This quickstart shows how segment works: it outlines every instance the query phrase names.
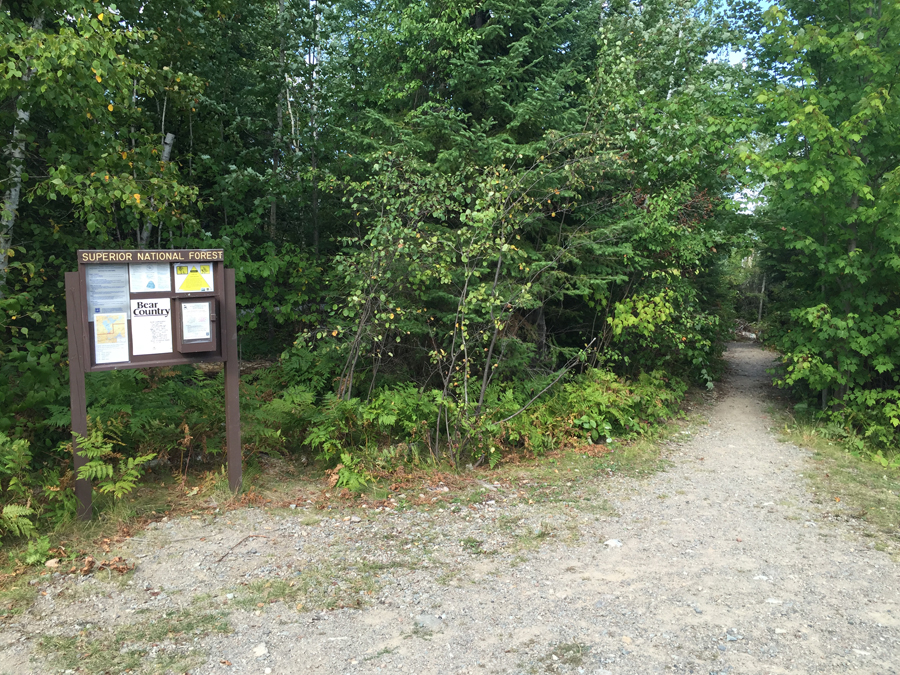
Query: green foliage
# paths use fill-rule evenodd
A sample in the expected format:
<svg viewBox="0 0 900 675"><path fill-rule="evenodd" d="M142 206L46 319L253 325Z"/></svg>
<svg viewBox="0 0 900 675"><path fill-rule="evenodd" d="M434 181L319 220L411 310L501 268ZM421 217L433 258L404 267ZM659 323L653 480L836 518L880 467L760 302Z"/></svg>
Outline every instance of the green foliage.
<svg viewBox="0 0 900 675"><path fill-rule="evenodd" d="M25 565L36 565L41 564L51 557L50 551L51 545L49 537L45 536L40 536L28 542L27 548L24 559Z"/></svg>
<svg viewBox="0 0 900 675"><path fill-rule="evenodd" d="M670 408L686 380L710 386L720 370L725 309L720 268L746 228L730 199L740 184L733 147L747 129L745 75L712 55L734 39L728 24L705 7L671 0L634 4L588 0L504 0L477 7L468 2L250 1L239 10L222 1L193 6L127 1L115 7L74 0L2 7L0 128L29 151L1 168L4 185L21 180L22 196L5 249L13 252L0 294L0 430L32 443L26 473L40 518L61 518L71 505L62 273L72 269L77 248L223 247L236 275L242 357L282 355L277 365L242 378L241 399L245 454L315 452L342 486L361 487L371 472L402 462L499 463L507 451L540 453L571 438L629 438ZM80 473L114 496L128 493L152 455L163 468L220 459L224 422L220 378L180 368L89 374L89 414L105 423L83 439L90 460Z"/></svg>
<svg viewBox="0 0 900 675"><path fill-rule="evenodd" d="M146 454L128 458L114 448L124 444L119 440L115 424L111 422L105 425L98 421L90 426L86 437L75 434L78 454L88 460L77 470L77 478L90 481L99 492L112 494L117 500L130 493L136 486L138 480L144 471L144 465L155 457L155 453Z"/></svg>
<svg viewBox="0 0 900 675"><path fill-rule="evenodd" d="M8 535L24 537L34 536L35 532L35 526L31 519L34 514L34 510L28 506L16 504L5 504L0 512L0 535Z"/></svg>
<svg viewBox="0 0 900 675"><path fill-rule="evenodd" d="M400 463L417 463L448 460L457 465L488 463L493 468L511 453L541 454L573 439L596 442L626 441L641 436L677 411L687 385L658 371L642 375L630 382L594 367L582 375L572 376L558 388L549 387L553 379L492 385L486 396L488 414L480 418L456 417L451 420L463 432L452 436L450 448L439 442L434 428L449 407L441 404L441 391L417 392L409 385L383 389L367 404L355 398L345 402L329 394L319 407L296 408L308 430L304 439L332 469L334 484L356 490L366 485L368 474L376 470L392 470Z"/></svg>
<svg viewBox="0 0 900 675"><path fill-rule="evenodd" d="M23 176L25 209L21 209L17 230L27 231L33 226L28 217L40 214L69 223L77 222L98 244L130 238L137 245L147 245L151 234L166 232L168 240L193 228L193 217L184 211L196 200L196 188L180 182L178 165L161 161L163 136L146 129L144 106L159 91L169 106L184 107L202 85L196 77L165 67L157 69L145 61L129 57L140 43L153 41L155 34L123 27L120 12L115 6L75 1L25 9L33 15L18 17L0 13L4 39L0 47L3 76L0 80L0 99L17 101L13 109L27 111L29 117L0 121L27 126L15 128L32 139L32 150L39 160L34 172L27 166ZM54 224L54 235L59 234L60 223ZM56 207L63 203L68 212Z"/></svg>
<svg viewBox="0 0 900 675"><path fill-rule="evenodd" d="M35 534L35 524L33 519L35 512L31 505L30 482L28 474L30 466L31 454L28 442L22 439L12 440L0 431L0 496L0 537L7 536L29 537Z"/></svg>
<svg viewBox="0 0 900 675"><path fill-rule="evenodd" d="M764 179L765 209L759 221L766 270L772 281L773 302L768 322L768 337L783 354L783 366L777 381L811 404L816 399L822 415L849 433L859 433L871 447L893 453L897 442L896 402L900 384L897 356L900 270L895 225L900 214L897 128L900 122L898 9L895 5L873 6L854 3L788 1L766 11L764 32L755 57L767 74L754 99L762 114L758 129L764 141L746 154Z"/></svg>
<svg viewBox="0 0 900 675"><path fill-rule="evenodd" d="M35 460L28 440L10 438L0 431L0 538L9 537L34 538L42 526L55 524L74 513L74 494L64 486L65 481L58 469L35 470Z"/></svg>
<svg viewBox="0 0 900 675"><path fill-rule="evenodd" d="M69 393L65 371L65 338L64 313L57 311L56 303L43 304L37 299L43 295L48 273L34 262L14 263L9 266L5 295L0 293L0 431L22 438L36 439L35 450L42 453L55 446L61 438L47 422L51 406L59 405ZM17 255L25 254L24 248L18 247Z"/></svg>
<svg viewBox="0 0 900 675"><path fill-rule="evenodd" d="M364 471L361 466L363 460L359 457L355 457L349 452L343 452L341 455L341 461L336 468L337 473L335 486L341 488L345 487L352 491L358 491L366 487L367 483L367 479Z"/></svg>
<svg viewBox="0 0 900 675"><path fill-rule="evenodd" d="M133 370L92 374L87 377L88 414L92 419L106 420L107 428L114 428L116 436L122 447L137 455L154 454L162 460L175 461L194 452L213 455L221 451L224 422L224 411L222 405L222 377L209 378L201 372L189 367L151 369L147 371ZM68 424L68 408L58 408L58 418L63 425Z"/></svg>

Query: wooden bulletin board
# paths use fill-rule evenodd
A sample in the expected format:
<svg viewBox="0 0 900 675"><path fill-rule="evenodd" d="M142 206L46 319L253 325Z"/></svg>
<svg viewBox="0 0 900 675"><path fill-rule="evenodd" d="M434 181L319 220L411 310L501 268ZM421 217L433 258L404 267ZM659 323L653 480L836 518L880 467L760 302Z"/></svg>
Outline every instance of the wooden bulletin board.
<svg viewBox="0 0 900 675"><path fill-rule="evenodd" d="M73 434L85 436L87 432L85 373L103 371L214 362L223 362L225 369L226 440L229 483L234 492L240 488L242 468L238 385L239 381L234 270L224 268L224 251L220 249L183 249L179 250L111 250L78 252L78 271L66 274L67 317ZM87 480L76 480L76 493L79 503L78 517L89 520L91 513L91 486ZM76 470L86 462L78 453L76 439L74 460Z"/></svg>

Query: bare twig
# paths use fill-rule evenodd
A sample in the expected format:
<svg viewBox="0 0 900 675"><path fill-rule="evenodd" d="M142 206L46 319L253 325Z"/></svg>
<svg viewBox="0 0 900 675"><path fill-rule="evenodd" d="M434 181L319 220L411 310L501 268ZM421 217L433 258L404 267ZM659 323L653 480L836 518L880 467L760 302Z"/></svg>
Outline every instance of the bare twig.
<svg viewBox="0 0 900 675"><path fill-rule="evenodd" d="M557 383L577 362L577 357L570 360L570 361L560 372L556 378L533 397L523 406L518 411L506 418L500 421L499 423L504 423L511 420L526 410L533 402ZM597 340L593 338L590 343L586 345L585 350L589 349L592 344Z"/></svg>
<svg viewBox="0 0 900 675"><path fill-rule="evenodd" d="M252 534L244 537L229 548L214 564L218 564L238 546L242 543L251 538L269 538L265 535Z"/></svg>

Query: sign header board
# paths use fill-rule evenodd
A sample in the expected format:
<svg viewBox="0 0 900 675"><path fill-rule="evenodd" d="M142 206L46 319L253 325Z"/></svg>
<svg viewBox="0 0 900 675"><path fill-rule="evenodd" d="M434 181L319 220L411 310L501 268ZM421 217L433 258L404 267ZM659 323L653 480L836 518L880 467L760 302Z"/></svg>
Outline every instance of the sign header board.
<svg viewBox="0 0 900 675"><path fill-rule="evenodd" d="M176 250L78 250L78 264L111 264L134 263L172 262L220 262L224 260L224 249L183 249Z"/></svg>

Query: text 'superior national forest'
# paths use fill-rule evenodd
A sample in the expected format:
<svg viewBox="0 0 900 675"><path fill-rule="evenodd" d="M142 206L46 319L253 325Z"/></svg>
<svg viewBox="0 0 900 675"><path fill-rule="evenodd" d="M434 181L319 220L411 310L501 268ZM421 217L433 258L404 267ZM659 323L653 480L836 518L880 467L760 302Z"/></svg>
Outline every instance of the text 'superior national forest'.
<svg viewBox="0 0 900 675"><path fill-rule="evenodd" d="M758 334L783 356L774 381L791 392L795 409L876 462L896 464L900 396L900 3L876 1L694 2L690 0L444 0L226 0L186 1L0 1L0 488L0 535L22 536L73 514L64 272L75 270L77 249L222 248L236 275L242 378L243 451L246 463L275 455L309 456L342 488L359 489L400 466L493 467L512 458L533 457L575 442L628 443L676 411L689 387L712 388L722 369L721 355L737 324ZM87 377L90 433L83 441L96 489L120 497L138 482L147 461L179 471L222 464L224 439L222 374L186 367L91 374Z"/></svg>

